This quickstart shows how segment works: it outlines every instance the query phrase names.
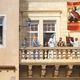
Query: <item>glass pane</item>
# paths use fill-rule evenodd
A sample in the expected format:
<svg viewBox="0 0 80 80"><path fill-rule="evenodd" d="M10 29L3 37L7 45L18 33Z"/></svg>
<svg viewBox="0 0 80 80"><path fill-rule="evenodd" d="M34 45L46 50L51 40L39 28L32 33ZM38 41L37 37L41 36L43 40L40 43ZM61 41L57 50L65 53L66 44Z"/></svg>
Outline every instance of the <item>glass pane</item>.
<svg viewBox="0 0 80 80"><path fill-rule="evenodd" d="M47 24L43 24L44 28L43 26L44 31L47 31Z"/></svg>
<svg viewBox="0 0 80 80"><path fill-rule="evenodd" d="M52 27L49 23L48 26L48 31L52 31Z"/></svg>
<svg viewBox="0 0 80 80"><path fill-rule="evenodd" d="M0 44L4 43L3 42L3 28L4 27L0 26Z"/></svg>
<svg viewBox="0 0 80 80"><path fill-rule="evenodd" d="M30 39L32 42L33 39L33 37L35 34L38 39L38 33L31 33L31 37Z"/></svg>
<svg viewBox="0 0 80 80"><path fill-rule="evenodd" d="M55 27L52 27L52 31L55 31Z"/></svg>
<svg viewBox="0 0 80 80"><path fill-rule="evenodd" d="M38 31L38 25L36 24L32 24L31 27L31 31Z"/></svg>
<svg viewBox="0 0 80 80"><path fill-rule="evenodd" d="M56 20L44 20L43 23L43 27L44 31L55 31L55 26Z"/></svg>
<svg viewBox="0 0 80 80"><path fill-rule="evenodd" d="M0 16L0 24L4 24L3 23L4 16Z"/></svg>
<svg viewBox="0 0 80 80"><path fill-rule="evenodd" d="M31 21L31 26L30 24L31 30L32 31L38 31L38 25L39 21L35 20Z"/></svg>
<svg viewBox="0 0 80 80"><path fill-rule="evenodd" d="M33 35L34 36L35 34L38 39L38 33L31 33L30 36L30 46L32 46Z"/></svg>

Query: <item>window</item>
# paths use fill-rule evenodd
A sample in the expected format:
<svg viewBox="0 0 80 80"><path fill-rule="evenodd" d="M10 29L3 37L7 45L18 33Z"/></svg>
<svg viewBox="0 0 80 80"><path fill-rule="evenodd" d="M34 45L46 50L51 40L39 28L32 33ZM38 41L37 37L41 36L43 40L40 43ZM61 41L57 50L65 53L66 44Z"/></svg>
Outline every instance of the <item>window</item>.
<svg viewBox="0 0 80 80"><path fill-rule="evenodd" d="M44 41L43 42L45 47L48 47L48 43L49 39L51 36L51 35L55 35L53 36L57 35L55 33L55 28L56 20L44 20L43 22L43 26L44 38L43 36ZM55 38L54 39L55 41Z"/></svg>
<svg viewBox="0 0 80 80"><path fill-rule="evenodd" d="M29 42L29 46L31 46L31 43L33 39L33 35L36 35L38 39L38 27L39 21L37 20L32 20L30 26L30 37Z"/></svg>
<svg viewBox="0 0 80 80"><path fill-rule="evenodd" d="M20 47L29 47L33 45L31 45L33 38L33 37L35 34L38 39L38 27L39 21L37 20L31 20L29 26L28 23L24 24L26 25L22 27L20 31Z"/></svg>
<svg viewBox="0 0 80 80"><path fill-rule="evenodd" d="M5 43L5 30L4 25L5 27L5 21L4 23L5 16L0 16L0 47L4 45Z"/></svg>
<svg viewBox="0 0 80 80"><path fill-rule="evenodd" d="M4 16L0 16L0 44L3 44L3 22Z"/></svg>

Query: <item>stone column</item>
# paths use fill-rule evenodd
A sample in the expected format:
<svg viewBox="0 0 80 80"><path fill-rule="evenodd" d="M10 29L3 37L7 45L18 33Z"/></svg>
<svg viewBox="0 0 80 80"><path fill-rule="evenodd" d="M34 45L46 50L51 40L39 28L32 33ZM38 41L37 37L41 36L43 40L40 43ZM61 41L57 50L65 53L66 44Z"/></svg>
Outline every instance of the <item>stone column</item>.
<svg viewBox="0 0 80 80"><path fill-rule="evenodd" d="M68 65L67 77L70 77L72 73L73 65Z"/></svg>
<svg viewBox="0 0 80 80"><path fill-rule="evenodd" d="M59 65L55 65L54 77L58 77L59 73Z"/></svg>
<svg viewBox="0 0 80 80"><path fill-rule="evenodd" d="M45 77L46 71L46 65L42 65L41 76L41 77Z"/></svg>
<svg viewBox="0 0 80 80"><path fill-rule="evenodd" d="M28 73L29 77L32 77L32 65L29 65L28 68Z"/></svg>

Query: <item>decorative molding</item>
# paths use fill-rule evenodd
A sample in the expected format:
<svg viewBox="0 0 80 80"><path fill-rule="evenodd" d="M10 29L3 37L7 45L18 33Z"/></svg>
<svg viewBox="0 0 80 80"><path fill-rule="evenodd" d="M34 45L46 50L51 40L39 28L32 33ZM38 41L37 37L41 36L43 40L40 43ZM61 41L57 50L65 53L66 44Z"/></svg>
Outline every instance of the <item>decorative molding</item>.
<svg viewBox="0 0 80 80"><path fill-rule="evenodd" d="M10 66L6 65L4 66L0 66L0 73L2 70L6 70L7 72L11 70L13 70L15 72L16 71L16 67L14 66Z"/></svg>
<svg viewBox="0 0 80 80"><path fill-rule="evenodd" d="M42 65L41 77L45 77L46 71L46 65Z"/></svg>
<svg viewBox="0 0 80 80"><path fill-rule="evenodd" d="M32 76L32 65L30 65L28 66L28 70L29 78L33 77Z"/></svg>
<svg viewBox="0 0 80 80"><path fill-rule="evenodd" d="M73 65L68 65L67 77L70 77L72 73Z"/></svg>
<svg viewBox="0 0 80 80"><path fill-rule="evenodd" d="M29 2L67 2L67 0L26 0Z"/></svg>
<svg viewBox="0 0 80 80"><path fill-rule="evenodd" d="M20 13L28 12L26 13L33 12L38 12L36 13L42 12L40 13L45 12L55 12L62 13L62 11L60 10L21 10Z"/></svg>
<svg viewBox="0 0 80 80"><path fill-rule="evenodd" d="M54 77L58 77L59 71L59 66L61 65L55 65Z"/></svg>

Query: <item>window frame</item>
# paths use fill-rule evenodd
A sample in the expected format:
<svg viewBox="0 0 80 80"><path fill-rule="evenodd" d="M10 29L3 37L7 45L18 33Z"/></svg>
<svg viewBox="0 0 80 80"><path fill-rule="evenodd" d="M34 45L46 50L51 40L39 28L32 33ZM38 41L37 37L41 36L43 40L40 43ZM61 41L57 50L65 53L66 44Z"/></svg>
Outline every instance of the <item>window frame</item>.
<svg viewBox="0 0 80 80"><path fill-rule="evenodd" d="M6 15L4 14L0 14L0 16L3 16L4 17L2 27L3 25L3 31L2 35L3 39L3 43L1 45L0 43L0 48L5 48L6 46Z"/></svg>
<svg viewBox="0 0 80 80"><path fill-rule="evenodd" d="M56 19L45 19L45 20L43 20L43 33L46 34L47 32L48 34L55 34L55 36L56 36L56 23L57 23L57 20ZM49 24L52 25L54 23L54 26L51 26L51 28L54 27L54 30L48 30L48 28L49 26L47 26L48 27L44 26L44 24L46 24L47 23L47 25ZM44 45L44 36L43 36L43 45ZM46 30L44 30L44 27L46 27L47 28ZM55 41L56 41L56 37L55 37ZM49 47L48 45L47 47ZM53 22L53 21L55 21ZM45 23L45 22L47 22ZM50 23L51 23L51 24ZM45 46L44 46L45 47Z"/></svg>
<svg viewBox="0 0 80 80"><path fill-rule="evenodd" d="M38 32L39 24L39 20L35 19L31 20L33 21L30 25L30 32L29 30L30 36L30 45L29 45L31 48L31 44L32 40L31 42L32 37L31 39L31 34L37 34L37 39L38 37ZM31 30L31 28L32 24L37 24L37 30ZM37 23L35 23L35 22L36 22Z"/></svg>

